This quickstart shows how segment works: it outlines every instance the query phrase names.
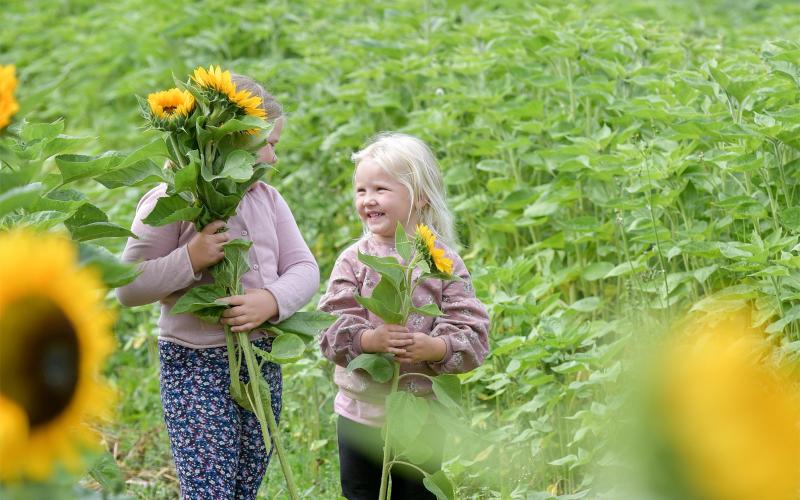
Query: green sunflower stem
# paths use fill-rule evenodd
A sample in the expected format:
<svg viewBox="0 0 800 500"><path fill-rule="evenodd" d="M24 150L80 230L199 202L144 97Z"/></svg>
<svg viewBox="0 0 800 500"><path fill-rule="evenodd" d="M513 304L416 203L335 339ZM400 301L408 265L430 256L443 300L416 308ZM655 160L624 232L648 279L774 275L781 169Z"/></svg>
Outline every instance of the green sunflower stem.
<svg viewBox="0 0 800 500"><path fill-rule="evenodd" d="M391 449L390 451L389 435L388 428L385 433L384 440L382 470L380 487L378 500L386 500L387 496L388 483L388 479L392 463L390 459ZM399 384L399 374L400 366L398 362L394 362L394 369L390 394L396 392ZM388 419L390 415L386 414L386 418Z"/></svg>
<svg viewBox="0 0 800 500"><path fill-rule="evenodd" d="M183 153L179 147L177 140L174 133L171 132L167 134L170 146L174 153L174 156L178 163L179 168L183 169L186 165Z"/></svg>
<svg viewBox="0 0 800 500"><path fill-rule="evenodd" d="M243 350L249 376L251 389L253 396L253 408L261 426L265 449L269 449L273 442L275 447L291 499L298 500L299 497L292 472L278 432L276 419L272 410L270 390L264 395L268 397L270 402L265 410L264 406L259 382L262 378L247 332L237 332L239 347ZM230 331L226 324L226 330Z"/></svg>

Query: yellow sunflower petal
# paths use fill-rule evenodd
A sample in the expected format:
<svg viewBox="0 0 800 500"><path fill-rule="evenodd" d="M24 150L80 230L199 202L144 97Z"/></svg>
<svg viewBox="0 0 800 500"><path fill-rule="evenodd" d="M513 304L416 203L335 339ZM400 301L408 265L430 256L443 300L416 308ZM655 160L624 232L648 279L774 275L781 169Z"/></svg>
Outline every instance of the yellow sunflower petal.
<svg viewBox="0 0 800 500"><path fill-rule="evenodd" d="M10 65L4 66L0 64L0 130L6 127L10 122L11 117L19 110L19 106L14 96L14 92L17 85L17 81L15 75L15 65Z"/></svg>
<svg viewBox="0 0 800 500"><path fill-rule="evenodd" d="M107 415L111 403L110 389L99 380L103 363L113 347L111 331L113 317L103 304L105 293L97 273L78 266L75 245L67 239L51 233L39 234L24 229L0 233L0 320L0 393L23 410L29 423L29 431L14 460L0 463L0 479L29 478L45 479L59 462L71 470L80 465L77 450L98 439L85 424L85 420Z"/></svg>

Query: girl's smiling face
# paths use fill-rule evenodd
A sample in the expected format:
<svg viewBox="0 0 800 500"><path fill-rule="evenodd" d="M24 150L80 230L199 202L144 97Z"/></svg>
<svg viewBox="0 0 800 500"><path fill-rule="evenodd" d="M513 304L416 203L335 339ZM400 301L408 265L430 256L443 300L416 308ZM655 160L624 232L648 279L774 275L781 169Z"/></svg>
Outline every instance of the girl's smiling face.
<svg viewBox="0 0 800 500"><path fill-rule="evenodd" d="M390 175L371 158L367 157L360 161L357 166L354 180L355 188L355 203L358 214L362 221L377 240L384 243L393 244L397 223L401 222L407 231L416 225L416 216L412 211L411 194L405 186Z"/></svg>

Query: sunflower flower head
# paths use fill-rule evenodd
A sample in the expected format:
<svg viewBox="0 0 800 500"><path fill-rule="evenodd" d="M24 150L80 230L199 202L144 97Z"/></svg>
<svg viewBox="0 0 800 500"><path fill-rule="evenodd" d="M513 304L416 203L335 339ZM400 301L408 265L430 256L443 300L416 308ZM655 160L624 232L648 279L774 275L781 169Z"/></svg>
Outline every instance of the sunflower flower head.
<svg viewBox="0 0 800 500"><path fill-rule="evenodd" d="M453 270L453 261L445 256L444 250L435 246L435 236L431 230L425 224L419 224L416 228L416 248L421 253L431 269L435 269L444 274L451 275Z"/></svg>
<svg viewBox="0 0 800 500"><path fill-rule="evenodd" d="M258 118L267 119L267 114L262 105L262 98L245 89L239 90L233 80L232 74L228 70L222 71L220 67L211 65L208 69L201 67L196 68L192 75L192 80L202 89L209 93L212 102L221 101L232 104L236 115L254 116Z"/></svg>
<svg viewBox="0 0 800 500"><path fill-rule="evenodd" d="M161 119L169 119L188 116L195 107L195 100L190 92L175 88L169 90L156 92L149 95L147 100L153 115Z"/></svg>
<svg viewBox="0 0 800 500"><path fill-rule="evenodd" d="M16 229L0 234L0 351L0 404L3 416L0 421L0 481L27 478L43 480L51 476L57 463L73 471L79 470L81 463L79 451L98 444L97 436L86 424L87 420L106 416L114 395L99 379L104 360L111 351L113 317L103 304L104 290L98 275L92 270L79 266L75 247L71 241L52 233L41 234L27 230Z"/></svg>
<svg viewBox="0 0 800 500"><path fill-rule="evenodd" d="M662 414L672 448L683 469L683 475L699 497L738 500L755 498L794 499L800 489L800 428L800 391L791 367L775 355L775 347L762 327L753 327L753 313L746 306L738 310L710 313L687 320L664 351L665 361L660 392L663 409Z"/></svg>
<svg viewBox="0 0 800 500"><path fill-rule="evenodd" d="M15 65L0 65L0 130L6 127L10 122L12 116L19 110L19 106L14 96L14 92L17 85L17 81L15 75Z"/></svg>

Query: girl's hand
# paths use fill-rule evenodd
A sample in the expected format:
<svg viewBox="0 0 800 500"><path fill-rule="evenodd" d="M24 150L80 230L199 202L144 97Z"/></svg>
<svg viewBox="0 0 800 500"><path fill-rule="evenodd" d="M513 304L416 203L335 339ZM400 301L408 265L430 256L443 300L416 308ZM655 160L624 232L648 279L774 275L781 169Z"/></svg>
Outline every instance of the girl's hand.
<svg viewBox="0 0 800 500"><path fill-rule="evenodd" d="M361 344L363 352L368 353L385 352L397 355L405 353L404 347L408 345L412 342L412 335L405 326L390 324L384 324L373 330L366 330L361 337Z"/></svg>
<svg viewBox="0 0 800 500"><path fill-rule="evenodd" d="M223 246L229 239L227 233L218 233L216 232L226 224L223 221L217 220L210 223L206 226L190 240L187 246L192 267L195 274L202 270L215 264L224 258Z"/></svg>
<svg viewBox="0 0 800 500"><path fill-rule="evenodd" d="M278 305L272 293L264 289L248 289L244 295L236 295L224 298L231 307L223 312L220 322L223 324L230 325L232 332L243 332L255 329L267 320L275 316L278 312Z"/></svg>
<svg viewBox="0 0 800 500"><path fill-rule="evenodd" d="M433 362L437 362L442 360L447 351L447 346L443 339L436 337L430 337L429 335L419 332L411 333L412 339L412 343L404 348L404 352L396 356L396 360L402 363Z"/></svg>

